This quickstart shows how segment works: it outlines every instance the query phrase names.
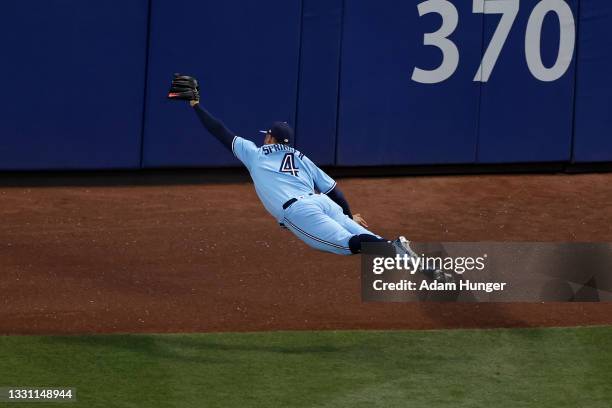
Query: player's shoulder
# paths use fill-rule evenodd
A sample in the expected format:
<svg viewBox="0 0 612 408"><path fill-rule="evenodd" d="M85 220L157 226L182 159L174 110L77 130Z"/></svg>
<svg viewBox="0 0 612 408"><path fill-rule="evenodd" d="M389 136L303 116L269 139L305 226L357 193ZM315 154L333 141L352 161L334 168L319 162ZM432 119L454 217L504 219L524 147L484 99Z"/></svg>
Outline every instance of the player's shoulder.
<svg viewBox="0 0 612 408"><path fill-rule="evenodd" d="M250 140L237 135L235 136L234 137L232 142L234 145L238 144L252 148L252 147L257 148L257 147L254 142Z"/></svg>
<svg viewBox="0 0 612 408"><path fill-rule="evenodd" d="M240 152L244 154L251 154L255 153L258 149L255 143L248 139L238 136L234 136L231 148L235 155L239 155L236 153Z"/></svg>

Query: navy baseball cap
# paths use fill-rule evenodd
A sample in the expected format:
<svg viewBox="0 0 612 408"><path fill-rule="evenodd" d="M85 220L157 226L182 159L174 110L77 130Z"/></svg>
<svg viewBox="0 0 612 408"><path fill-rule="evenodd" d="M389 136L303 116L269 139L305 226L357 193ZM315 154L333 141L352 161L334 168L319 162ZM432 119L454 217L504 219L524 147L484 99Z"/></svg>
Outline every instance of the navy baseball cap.
<svg viewBox="0 0 612 408"><path fill-rule="evenodd" d="M286 122L274 122L272 126L269 130L261 130L260 133L270 134L279 142L277 143L292 145L294 138L294 132L290 125Z"/></svg>

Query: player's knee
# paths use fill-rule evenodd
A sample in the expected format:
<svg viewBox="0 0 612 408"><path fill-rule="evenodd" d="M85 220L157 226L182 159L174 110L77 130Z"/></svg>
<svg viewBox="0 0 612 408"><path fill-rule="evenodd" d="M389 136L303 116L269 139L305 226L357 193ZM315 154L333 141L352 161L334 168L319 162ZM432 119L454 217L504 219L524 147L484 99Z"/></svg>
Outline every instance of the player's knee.
<svg viewBox="0 0 612 408"><path fill-rule="evenodd" d="M361 250L361 242L359 238L359 235L353 235L349 240L349 248L352 254L358 254Z"/></svg>
<svg viewBox="0 0 612 408"><path fill-rule="evenodd" d="M362 242L388 242L384 238L380 238L376 236L368 234L361 234L352 236L349 240L349 246L351 253L356 254L360 253L362 249Z"/></svg>

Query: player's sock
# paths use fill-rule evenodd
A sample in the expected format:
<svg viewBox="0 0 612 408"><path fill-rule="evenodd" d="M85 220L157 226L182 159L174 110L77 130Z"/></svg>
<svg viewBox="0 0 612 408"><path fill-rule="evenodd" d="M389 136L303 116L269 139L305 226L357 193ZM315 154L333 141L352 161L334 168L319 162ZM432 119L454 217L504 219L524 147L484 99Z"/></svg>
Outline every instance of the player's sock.
<svg viewBox="0 0 612 408"><path fill-rule="evenodd" d="M358 235L354 235L349 241L349 248L353 254L357 254L361 252L361 244L364 242L390 242L386 239L382 238L372 235L368 234L362 234Z"/></svg>

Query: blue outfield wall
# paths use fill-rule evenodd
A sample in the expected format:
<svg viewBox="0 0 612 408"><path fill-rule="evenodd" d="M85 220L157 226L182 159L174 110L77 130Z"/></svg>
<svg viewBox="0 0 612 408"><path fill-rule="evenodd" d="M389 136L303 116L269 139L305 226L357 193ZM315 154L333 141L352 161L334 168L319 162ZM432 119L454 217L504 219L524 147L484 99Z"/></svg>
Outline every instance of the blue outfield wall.
<svg viewBox="0 0 612 408"><path fill-rule="evenodd" d="M6 98L0 105L0 170L144 168L236 166L240 163L205 131L188 105L165 99L173 72L192 74L201 80L202 103L239 135L260 142L259 129L267 128L273 120L284 120L296 126L296 146L319 164L336 166L535 162L554 161L577 162L612 161L612 3L598 0L298 0L174 0L107 0L102 2L23 0L0 5L0 30L4 61L0 67ZM189 14L192 24L177 18L177 11Z"/></svg>
<svg viewBox="0 0 612 408"><path fill-rule="evenodd" d="M580 16L578 44L578 64L576 84L575 137L574 143L573 161L580 162L612 161L612 2L596 0L580 0Z"/></svg>
<svg viewBox="0 0 612 408"><path fill-rule="evenodd" d="M488 81L483 83L481 102L477 162L484 163L566 161L571 158L571 148L574 99L574 74L575 46L570 43L563 44L568 56L559 56L561 32L575 38L576 1L556 2L566 5L559 9L554 0L550 2L561 15L561 19L553 12L547 13L538 30L538 16L543 14L541 0L521 0L518 12L503 48ZM494 32L500 24L503 14L486 14L484 34L487 44L491 44ZM556 64L560 67L558 75L548 70ZM534 45L533 52L527 50L526 43ZM541 34L538 48L538 38L535 33ZM528 33L529 24L534 28Z"/></svg>
<svg viewBox="0 0 612 408"><path fill-rule="evenodd" d="M311 159L321 165L335 165L335 157L337 126L338 81L340 62L341 28L344 0L303 0L300 58L296 131L296 147L306 152Z"/></svg>
<svg viewBox="0 0 612 408"><path fill-rule="evenodd" d="M208 135L187 103L167 100L166 97L173 72L178 72L193 75L200 80L201 103L238 135L259 142L264 138L257 131L268 128L276 119L295 124L300 37L301 5L300 0L263 0L253 1L235 0L213 1L189 0L152 0L145 134L143 152L143 167L194 166L238 166L240 162L216 140ZM188 13L192 23L186 23L184 18L177 18L178 9L181 14Z"/></svg>
<svg viewBox="0 0 612 408"><path fill-rule="evenodd" d="M140 150L144 88L148 0L108 0L95 2L78 0L49 1L37 0L4 1L0 6L0 47L2 51L0 75L4 97L0 105L0 170L138 168L140 164Z"/></svg>
<svg viewBox="0 0 612 408"><path fill-rule="evenodd" d="M436 3L446 6L448 26L457 26L448 38L460 47L459 64L447 71L455 73L436 78L436 73L423 73L425 80L416 77L420 82L415 81L415 70L431 71L443 64L444 57L438 48L423 45L423 33L436 32L442 23L441 15L422 6L424 16L420 17L416 1L396 0L350 0L345 3L340 80L337 165L385 165L451 163L471 163L475 162L480 85L472 81L473 67L478 64L482 46L482 15L472 15L470 3L464 0L453 3L431 2L431 10L436 9ZM433 84L422 81L441 81Z"/></svg>

